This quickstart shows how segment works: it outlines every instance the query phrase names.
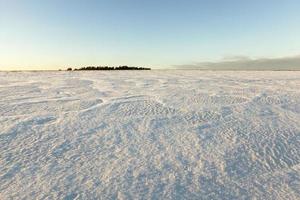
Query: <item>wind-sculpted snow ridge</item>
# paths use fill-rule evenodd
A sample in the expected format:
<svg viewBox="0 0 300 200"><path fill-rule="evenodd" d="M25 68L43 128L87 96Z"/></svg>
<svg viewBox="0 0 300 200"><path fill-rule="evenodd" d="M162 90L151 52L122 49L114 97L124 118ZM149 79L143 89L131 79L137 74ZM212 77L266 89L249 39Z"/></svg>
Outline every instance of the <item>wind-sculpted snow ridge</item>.
<svg viewBox="0 0 300 200"><path fill-rule="evenodd" d="M300 72L226 72L190 71L159 71L86 72L0 72L0 199L300 199Z"/></svg>

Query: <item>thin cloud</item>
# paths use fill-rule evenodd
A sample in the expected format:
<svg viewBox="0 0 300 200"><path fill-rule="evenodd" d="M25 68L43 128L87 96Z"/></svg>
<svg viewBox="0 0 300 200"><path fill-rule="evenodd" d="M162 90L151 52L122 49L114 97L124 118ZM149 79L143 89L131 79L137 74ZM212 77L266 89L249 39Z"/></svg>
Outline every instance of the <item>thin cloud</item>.
<svg viewBox="0 0 300 200"><path fill-rule="evenodd" d="M174 67L180 69L191 69L214 70L300 70L300 56L289 57L275 58L267 58L253 59L243 56L235 56L233 57L227 57L222 60L218 62L202 62L194 64L179 65L175 65Z"/></svg>

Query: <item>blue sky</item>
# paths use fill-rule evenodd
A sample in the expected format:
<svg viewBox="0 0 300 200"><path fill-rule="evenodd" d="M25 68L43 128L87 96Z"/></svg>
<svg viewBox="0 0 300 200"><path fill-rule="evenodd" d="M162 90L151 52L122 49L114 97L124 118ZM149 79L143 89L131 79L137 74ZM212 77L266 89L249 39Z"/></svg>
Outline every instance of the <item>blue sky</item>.
<svg viewBox="0 0 300 200"><path fill-rule="evenodd" d="M166 68L176 65L192 64L199 62L213 62L227 58L242 56L253 58L274 58L300 55L300 2L296 0L187 0L102 0L95 1L85 0L0 0L0 70L31 69L54 69L92 65L130 65L147 66L157 68Z"/></svg>

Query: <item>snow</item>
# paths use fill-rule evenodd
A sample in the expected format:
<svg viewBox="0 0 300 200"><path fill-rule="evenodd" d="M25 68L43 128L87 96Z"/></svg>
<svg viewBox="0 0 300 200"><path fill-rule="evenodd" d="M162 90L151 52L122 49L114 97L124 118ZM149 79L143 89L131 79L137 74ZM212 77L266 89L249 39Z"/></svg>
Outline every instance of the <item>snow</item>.
<svg viewBox="0 0 300 200"><path fill-rule="evenodd" d="M165 70L146 71L44 72L0 72L0 199L175 199L300 199L300 72L240 72Z"/></svg>

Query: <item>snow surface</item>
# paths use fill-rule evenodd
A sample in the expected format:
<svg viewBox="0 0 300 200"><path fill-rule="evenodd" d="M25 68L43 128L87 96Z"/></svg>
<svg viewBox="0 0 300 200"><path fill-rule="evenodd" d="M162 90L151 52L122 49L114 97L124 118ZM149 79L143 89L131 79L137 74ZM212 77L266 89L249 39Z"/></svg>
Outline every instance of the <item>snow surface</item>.
<svg viewBox="0 0 300 200"><path fill-rule="evenodd" d="M165 71L155 71L63 72L0 72L0 199L152 199L300 199L300 72L227 72L185 71L181 70Z"/></svg>

